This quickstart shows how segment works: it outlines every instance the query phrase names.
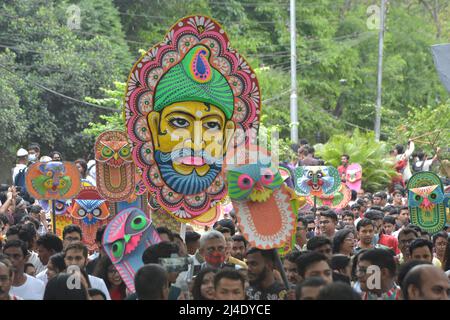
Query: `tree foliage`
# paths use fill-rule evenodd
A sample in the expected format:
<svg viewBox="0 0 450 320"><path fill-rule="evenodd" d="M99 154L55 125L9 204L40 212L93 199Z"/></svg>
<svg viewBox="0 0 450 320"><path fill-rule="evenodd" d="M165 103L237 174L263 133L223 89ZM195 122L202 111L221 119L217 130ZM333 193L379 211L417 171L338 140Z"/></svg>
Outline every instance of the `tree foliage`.
<svg viewBox="0 0 450 320"><path fill-rule="evenodd" d="M395 174L393 159L387 158L388 150L388 145L384 142L376 142L373 133L362 133L357 129L350 135L343 134L334 136L324 145L320 144L315 146L316 154L324 159L326 163L336 167L340 165L342 155L346 154L350 156L350 163L359 163L362 167L362 188L367 191L374 192L384 189L389 184L390 180Z"/></svg>

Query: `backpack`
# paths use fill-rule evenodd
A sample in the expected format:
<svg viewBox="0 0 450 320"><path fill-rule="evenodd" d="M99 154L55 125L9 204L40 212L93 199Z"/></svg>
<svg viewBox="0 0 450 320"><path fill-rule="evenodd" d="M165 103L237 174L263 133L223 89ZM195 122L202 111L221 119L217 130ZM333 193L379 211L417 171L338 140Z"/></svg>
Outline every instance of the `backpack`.
<svg viewBox="0 0 450 320"><path fill-rule="evenodd" d="M425 159L421 162L423 163L419 166L417 165L418 161L413 164L412 169L414 173L423 171L423 167L425 163Z"/></svg>
<svg viewBox="0 0 450 320"><path fill-rule="evenodd" d="M15 177L14 181L14 185L16 186L20 186L22 189L22 191L26 191L25 177L27 168L24 168L20 170L19 171Z"/></svg>

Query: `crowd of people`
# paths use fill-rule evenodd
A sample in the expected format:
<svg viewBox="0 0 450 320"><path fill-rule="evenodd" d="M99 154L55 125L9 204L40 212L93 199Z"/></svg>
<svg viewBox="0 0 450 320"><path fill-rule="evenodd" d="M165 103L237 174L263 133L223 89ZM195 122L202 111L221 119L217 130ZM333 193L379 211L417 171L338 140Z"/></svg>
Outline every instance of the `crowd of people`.
<svg viewBox="0 0 450 320"><path fill-rule="evenodd" d="M445 229L433 235L410 223L410 216L405 189L397 188L391 192L386 189L372 194L362 189L355 193L347 208L335 210L325 206L306 211L299 210L295 242L290 252L282 256L277 249L264 250L251 247L242 234L234 210L225 218L216 222L213 227L198 232L187 224L185 234L176 233L163 226L156 226L162 242L147 247L142 256L143 266L136 272L134 280L135 292L129 292L113 263L103 249L101 243L105 226L99 228L96 234L97 252L89 252L83 242L83 231L76 225L69 225L64 228L61 239L50 230L49 215L37 202L27 198L20 189L20 176L30 163L37 161L63 161L61 153L53 152L47 159L40 157L39 145L31 145L28 150L20 149L17 153L17 164L13 171L14 186L9 187L0 194L0 300L126 300L371 300L399 300L448 299L449 292L450 258L449 231ZM299 150L299 165L321 165L324 161L314 158L314 149L305 144ZM89 176L86 160L76 160L77 164L84 180ZM177 259L184 262L177 268L168 268L164 259ZM344 155L342 159L344 172L350 156ZM423 156L421 170L429 169Z"/></svg>

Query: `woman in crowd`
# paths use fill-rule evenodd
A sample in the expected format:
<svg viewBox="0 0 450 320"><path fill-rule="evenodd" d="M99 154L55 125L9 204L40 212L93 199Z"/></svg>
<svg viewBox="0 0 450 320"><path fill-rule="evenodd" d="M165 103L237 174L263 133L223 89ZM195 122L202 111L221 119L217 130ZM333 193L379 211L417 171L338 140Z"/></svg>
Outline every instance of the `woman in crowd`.
<svg viewBox="0 0 450 320"><path fill-rule="evenodd" d="M193 286L192 290L193 300L214 300L215 291L214 290L214 277L216 273L215 269L208 268L204 268L196 277Z"/></svg>
<svg viewBox="0 0 450 320"><path fill-rule="evenodd" d="M66 269L66 267L64 259L64 254L62 253L56 253L50 257L47 266L47 277L48 281L50 280Z"/></svg>
<svg viewBox="0 0 450 320"><path fill-rule="evenodd" d="M433 241L434 253L435 257L440 261L443 267L443 270L445 267L445 261L446 251L448 243L448 233L444 231L443 231L436 233L433 237Z"/></svg>
<svg viewBox="0 0 450 320"><path fill-rule="evenodd" d="M99 260L93 273L93 275L102 279L103 279L107 287L112 300L121 300L125 299L126 295L126 286L124 282L113 264L111 260L108 256L103 256Z"/></svg>
<svg viewBox="0 0 450 320"><path fill-rule="evenodd" d="M333 239L333 254L342 254L350 257L353 253L355 245L355 236L353 230L348 228L344 228L346 229L339 230L335 235Z"/></svg>

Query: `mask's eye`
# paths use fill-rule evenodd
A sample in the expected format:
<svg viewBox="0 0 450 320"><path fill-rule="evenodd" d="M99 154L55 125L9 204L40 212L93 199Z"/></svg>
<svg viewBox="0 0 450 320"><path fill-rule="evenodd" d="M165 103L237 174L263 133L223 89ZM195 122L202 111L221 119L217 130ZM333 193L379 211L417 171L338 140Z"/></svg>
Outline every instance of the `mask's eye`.
<svg viewBox="0 0 450 320"><path fill-rule="evenodd" d="M112 151L109 147L105 146L104 148L103 146L102 152L102 156L108 158L112 156L113 154L113 149Z"/></svg>
<svg viewBox="0 0 450 320"><path fill-rule="evenodd" d="M129 146L127 146L123 147L119 152L119 155L123 158L125 158L129 156L130 154L130 150Z"/></svg>
<svg viewBox="0 0 450 320"><path fill-rule="evenodd" d="M209 121L204 124L205 128L209 130L220 130L221 128L220 123L213 121Z"/></svg>
<svg viewBox="0 0 450 320"><path fill-rule="evenodd" d="M435 200L437 198L437 194L436 193L432 193L430 196L431 199Z"/></svg>
<svg viewBox="0 0 450 320"><path fill-rule="evenodd" d="M179 118L174 118L169 121L169 122L173 127L178 128L187 128L189 125L189 121L185 120L187 119Z"/></svg>
<svg viewBox="0 0 450 320"><path fill-rule="evenodd" d="M317 171L317 176L318 178L322 178L323 176L323 174L320 170L318 173Z"/></svg>
<svg viewBox="0 0 450 320"><path fill-rule="evenodd" d="M81 217L85 217L86 215L86 211L82 208L81 207L78 211L78 215Z"/></svg>
<svg viewBox="0 0 450 320"><path fill-rule="evenodd" d="M49 189L52 188L53 185L53 181L54 180L50 179L44 182L44 186Z"/></svg>
<svg viewBox="0 0 450 320"><path fill-rule="evenodd" d="M238 185L240 189L245 190L251 189L255 181L247 174L242 174L238 179Z"/></svg>
<svg viewBox="0 0 450 320"><path fill-rule="evenodd" d="M100 216L102 212L101 213L101 209L97 208L93 210L92 213L95 217L96 217Z"/></svg>
<svg viewBox="0 0 450 320"><path fill-rule="evenodd" d="M53 176L53 172L51 171L49 171L45 174L49 177L52 177Z"/></svg>
<svg viewBox="0 0 450 320"><path fill-rule="evenodd" d="M261 181L262 183L267 185L273 182L275 177L274 176L273 172L269 169L266 169L261 177Z"/></svg>
<svg viewBox="0 0 450 320"><path fill-rule="evenodd" d="M55 206L57 210L62 210L64 207L64 203L57 201L55 204Z"/></svg>
<svg viewBox="0 0 450 320"><path fill-rule="evenodd" d="M133 218L133 220L131 222L131 228L136 231L138 231L142 229L146 226L146 219L144 216L140 215Z"/></svg>
<svg viewBox="0 0 450 320"><path fill-rule="evenodd" d="M312 178L313 176L313 172L311 171L309 171L307 175L309 177L307 178Z"/></svg>
<svg viewBox="0 0 450 320"><path fill-rule="evenodd" d="M121 259L123 255L125 247L124 244L124 240L122 239L118 240L116 240L112 245L112 249L113 257L116 259Z"/></svg>
<svg viewBox="0 0 450 320"><path fill-rule="evenodd" d="M419 201L423 198L419 195L415 195L414 198L416 201Z"/></svg>

